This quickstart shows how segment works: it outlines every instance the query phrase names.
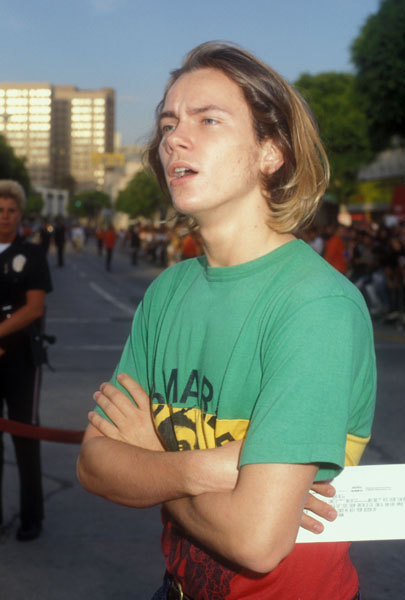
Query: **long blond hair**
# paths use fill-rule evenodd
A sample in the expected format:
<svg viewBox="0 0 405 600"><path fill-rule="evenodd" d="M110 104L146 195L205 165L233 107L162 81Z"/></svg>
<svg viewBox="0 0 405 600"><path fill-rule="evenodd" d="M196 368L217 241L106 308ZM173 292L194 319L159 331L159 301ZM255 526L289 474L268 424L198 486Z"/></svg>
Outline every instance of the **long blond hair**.
<svg viewBox="0 0 405 600"><path fill-rule="evenodd" d="M184 74L204 68L214 68L220 70L233 80L241 88L252 115L255 133L259 143L270 137L282 153L285 162L278 170L270 175L262 174L262 189L270 209L269 226L279 233L292 232L308 224L313 216L329 182L329 163L323 146L319 137L315 120L306 102L295 89L270 67L245 50L233 44L216 42L207 42L196 47L188 53L181 67L173 71L166 87L164 96L156 110L156 127L147 149L147 157L150 165L157 177L163 190L167 190L163 169L159 157L159 147L161 139L159 121L167 93L175 82Z"/></svg>

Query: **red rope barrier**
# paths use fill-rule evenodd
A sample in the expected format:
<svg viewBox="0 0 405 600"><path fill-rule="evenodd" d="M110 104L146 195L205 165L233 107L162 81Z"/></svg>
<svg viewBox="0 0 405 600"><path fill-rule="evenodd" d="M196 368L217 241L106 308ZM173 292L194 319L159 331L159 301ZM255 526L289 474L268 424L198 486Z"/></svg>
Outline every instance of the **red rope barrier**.
<svg viewBox="0 0 405 600"><path fill-rule="evenodd" d="M3 418L0 418L0 432L5 432L13 435L35 439L63 443L76 444L80 444L84 435L84 431L72 430L65 430L53 428L30 425Z"/></svg>

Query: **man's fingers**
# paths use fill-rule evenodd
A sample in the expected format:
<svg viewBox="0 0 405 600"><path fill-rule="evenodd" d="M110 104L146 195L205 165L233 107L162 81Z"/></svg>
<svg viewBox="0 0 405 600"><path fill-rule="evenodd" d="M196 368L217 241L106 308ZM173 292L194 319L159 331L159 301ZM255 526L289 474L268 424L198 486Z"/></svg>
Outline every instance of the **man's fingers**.
<svg viewBox="0 0 405 600"><path fill-rule="evenodd" d="M120 440L120 437L117 428L104 418L96 412L92 411L88 413L88 417L91 424L101 433L105 436L116 440Z"/></svg>
<svg viewBox="0 0 405 600"><path fill-rule="evenodd" d="M331 521L335 520L337 516L337 511L330 505L326 502L309 493L306 500L305 509L310 511L316 516L322 517L326 520ZM302 516L301 525L304 529L306 529L316 534L321 533L324 529L324 525L315 518L304 512ZM336 492L335 488L330 484L326 482L321 482L312 484L311 490L327 498L330 498L334 496Z"/></svg>
<svg viewBox="0 0 405 600"><path fill-rule="evenodd" d="M108 397L104 392L97 392L92 396L98 405L118 428L124 422L125 418L124 411L120 402L120 399L117 394L114 398L113 396ZM127 402L130 402L129 398Z"/></svg>
<svg viewBox="0 0 405 600"><path fill-rule="evenodd" d="M305 513L303 513L301 521L301 527L316 534L317 534L321 533L324 529L324 527L322 523L311 517Z"/></svg>
<svg viewBox="0 0 405 600"><path fill-rule="evenodd" d="M136 406L132 400L121 390L115 386L109 383L103 383L100 387L101 393L120 411L122 415L131 416L136 408Z"/></svg>
<svg viewBox="0 0 405 600"><path fill-rule="evenodd" d="M129 376L123 373L122 373L117 376L117 378L120 384L128 391L131 396L135 401L139 409L144 410L150 408L150 399L148 395L139 383L138 383Z"/></svg>
<svg viewBox="0 0 405 600"><path fill-rule="evenodd" d="M337 516L337 512L332 506L325 502L317 498L313 494L309 493L306 500L305 509L309 510L317 516L319 516L329 521L333 521Z"/></svg>
<svg viewBox="0 0 405 600"><path fill-rule="evenodd" d="M311 487L311 490L323 496L328 497L332 497L336 494L336 490L333 485L327 482L318 482L313 484Z"/></svg>
<svg viewBox="0 0 405 600"><path fill-rule="evenodd" d="M102 395L114 405L124 416L133 416L134 409L146 410L150 411L150 401L149 397L142 387L139 384L126 374L119 374L117 377L118 382L127 390L133 401L121 390L109 383L103 383L100 387ZM106 412L114 409L108 406L107 400L102 400L107 409ZM100 400L95 396L96 402ZM100 405L104 411L104 406Z"/></svg>

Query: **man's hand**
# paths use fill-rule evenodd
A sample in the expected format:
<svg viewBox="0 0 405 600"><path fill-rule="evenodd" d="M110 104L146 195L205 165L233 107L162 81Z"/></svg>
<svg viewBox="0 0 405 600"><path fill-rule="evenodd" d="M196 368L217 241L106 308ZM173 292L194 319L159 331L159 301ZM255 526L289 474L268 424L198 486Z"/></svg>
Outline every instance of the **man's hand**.
<svg viewBox="0 0 405 600"><path fill-rule="evenodd" d="M310 511L316 515L321 517L329 521L335 520L337 516L337 512L332 506L316 497L309 492L305 504L305 509ZM304 512L302 515L301 523L301 527L317 534L321 533L324 529L323 524ZM315 492L327 498L330 498L334 496L336 492L335 488L330 484L326 482L322 482L318 483L314 483L311 488L311 491Z"/></svg>
<svg viewBox="0 0 405 600"><path fill-rule="evenodd" d="M130 400L126 394L111 384L103 383L100 387L100 391L94 394L94 398L114 425L94 411L89 413L90 423L105 437L147 450L158 451L164 451L165 449L156 431L152 417L150 400L143 388L128 375L120 374L117 378L120 384L125 388L136 403L136 405ZM193 484L193 495L209 492L232 491L236 486L238 475L238 464L242 441L227 444L221 448L197 451L192 453L199 461L200 469L196 469L196 480ZM306 500L305 509L327 520L332 521L336 518L337 514L334 508L309 493ZM321 533L324 528L323 524L310 515L303 513L300 526L314 533ZM333 486L327 483L314 483L311 490L328 498L332 497L335 493Z"/></svg>
<svg viewBox="0 0 405 600"><path fill-rule="evenodd" d="M100 407L114 424L114 425L94 411L89 413L89 421L100 433L109 438L149 450L164 451L165 449L156 431L152 417L150 399L141 386L126 374L119 374L117 378L119 382L128 392L137 405L131 401L126 394L110 383L104 383L100 386L100 390L94 394L94 398Z"/></svg>
<svg viewBox="0 0 405 600"><path fill-rule="evenodd" d="M5 354L5 350L1 347L0 348L0 356L1 356Z"/></svg>

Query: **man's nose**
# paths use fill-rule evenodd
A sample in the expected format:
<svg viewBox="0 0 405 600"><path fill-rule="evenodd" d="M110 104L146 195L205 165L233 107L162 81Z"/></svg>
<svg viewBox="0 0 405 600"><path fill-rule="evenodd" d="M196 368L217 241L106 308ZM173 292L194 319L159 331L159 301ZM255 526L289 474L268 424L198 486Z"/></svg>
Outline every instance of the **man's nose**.
<svg viewBox="0 0 405 600"><path fill-rule="evenodd" d="M192 138L190 130L185 123L178 123L174 130L173 130L167 135L166 140L168 147L168 149L173 150L180 147L181 148L189 149L192 145Z"/></svg>

